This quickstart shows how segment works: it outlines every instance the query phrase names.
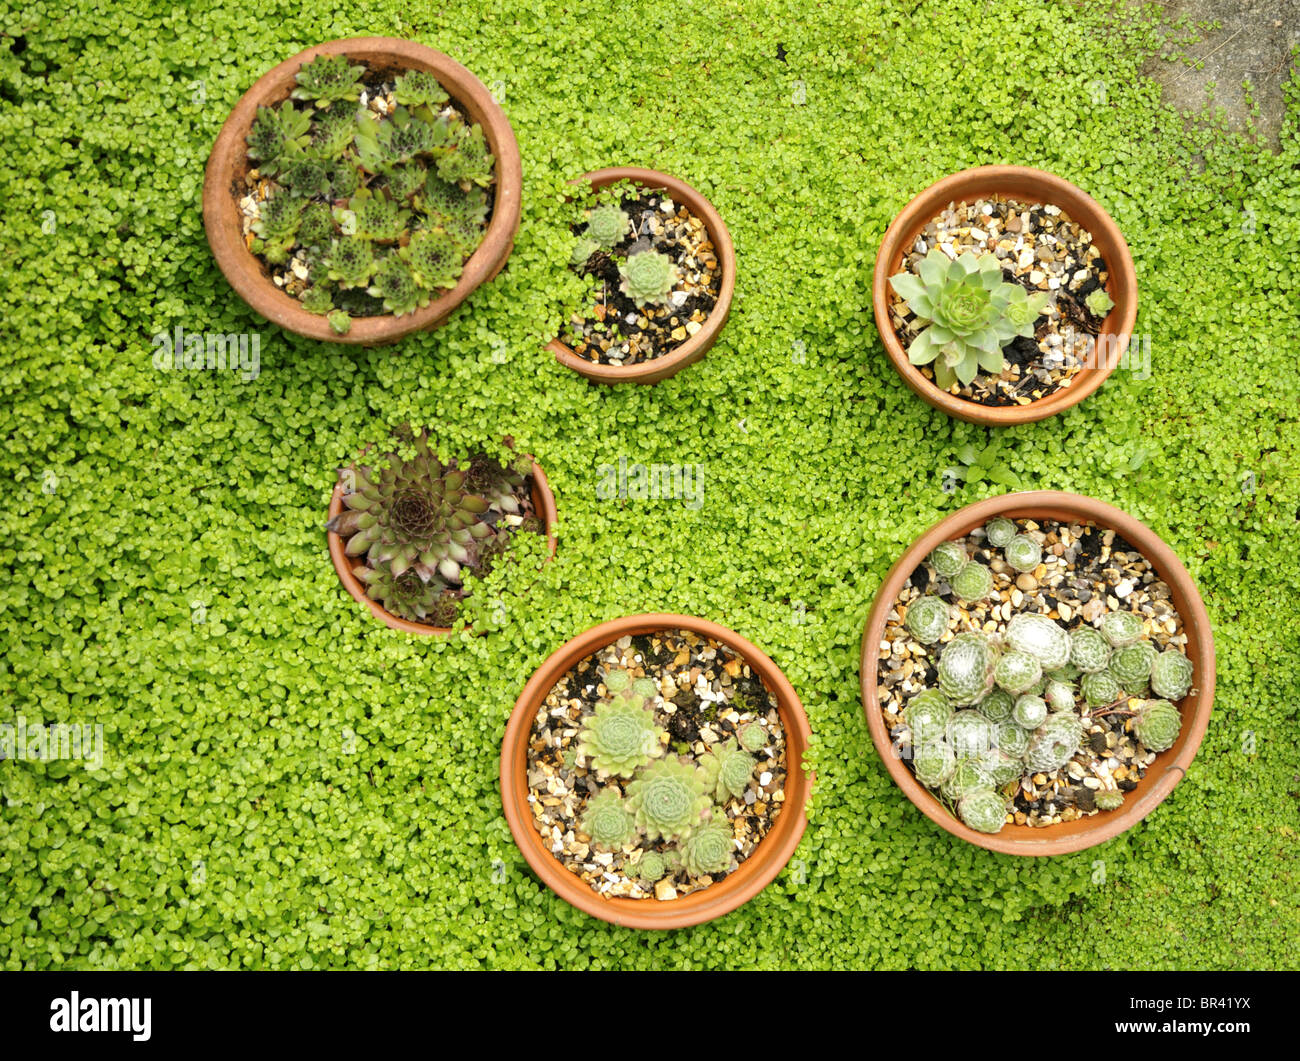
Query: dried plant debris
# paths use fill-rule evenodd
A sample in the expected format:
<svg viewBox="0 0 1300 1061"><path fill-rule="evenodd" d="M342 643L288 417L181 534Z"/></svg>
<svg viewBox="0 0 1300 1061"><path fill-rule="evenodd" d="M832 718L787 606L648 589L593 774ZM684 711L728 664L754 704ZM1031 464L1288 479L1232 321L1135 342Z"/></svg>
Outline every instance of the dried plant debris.
<svg viewBox="0 0 1300 1061"><path fill-rule="evenodd" d="M909 250L891 287L890 318L897 336L923 374L953 395L987 406L1026 405L1069 386L1083 368L1100 362L1096 338L1113 303L1107 293L1108 269L1090 234L1054 204L1032 204L992 195L969 202L953 203L926 225ZM1009 310L972 304L972 297L952 298L944 293L937 266L959 260L991 276L990 290L1001 284L1019 286L1028 293L1032 314L1013 304ZM976 347L981 354L978 371L953 371L964 363L974 367Z"/></svg>
<svg viewBox="0 0 1300 1061"><path fill-rule="evenodd" d="M942 542L906 581L888 618L879 650L877 696L895 748L921 782L970 827L993 834L1007 824L1041 827L1119 809L1159 753L1175 745L1183 722L1179 703L1192 692L1193 667L1183 651L1188 641L1168 588L1145 558L1116 532L1089 524L998 518L961 539Z"/></svg>
<svg viewBox="0 0 1300 1061"><path fill-rule="evenodd" d="M666 355L699 332L716 303L721 286L722 268L705 224L688 209L662 192L650 192L626 182L599 191L594 205L585 207L573 230L576 240L571 267L591 281L590 298L568 323L560 338L576 355L600 364L631 365Z"/></svg>
<svg viewBox="0 0 1300 1061"><path fill-rule="evenodd" d="M667 901L705 888L729 875L752 853L782 811L786 771L785 734L774 697L742 658L724 644L688 631L674 630L639 636L627 636L585 658L558 682L539 709L530 734L527 756L527 780L533 825L560 862L602 896Z"/></svg>

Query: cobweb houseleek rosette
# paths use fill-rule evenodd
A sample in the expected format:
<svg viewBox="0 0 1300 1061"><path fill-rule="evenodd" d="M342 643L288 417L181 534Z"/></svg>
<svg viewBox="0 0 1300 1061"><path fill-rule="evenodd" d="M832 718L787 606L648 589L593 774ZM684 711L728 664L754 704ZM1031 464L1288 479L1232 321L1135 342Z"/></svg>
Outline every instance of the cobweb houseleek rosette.
<svg viewBox="0 0 1300 1061"><path fill-rule="evenodd" d="M996 376L1005 370L1002 348L1018 336L1032 338L1036 319L1046 306L1048 293L1029 294L1024 288L1005 279L1000 263L991 252L977 257L968 250L955 258L934 247L917 266L918 273L903 272L889 278L893 288L925 328L908 344L908 360L915 365L933 364L936 384L947 390L955 383L969 384L981 370Z"/></svg>

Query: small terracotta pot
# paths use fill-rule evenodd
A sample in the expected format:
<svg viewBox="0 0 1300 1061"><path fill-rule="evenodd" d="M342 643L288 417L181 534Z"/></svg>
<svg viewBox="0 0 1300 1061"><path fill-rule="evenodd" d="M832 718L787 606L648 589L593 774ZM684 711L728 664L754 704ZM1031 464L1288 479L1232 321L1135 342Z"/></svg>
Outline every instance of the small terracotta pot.
<svg viewBox="0 0 1300 1061"><path fill-rule="evenodd" d="M1013 493L972 504L940 521L914 542L891 569L877 595L861 641L860 677L862 700L873 743L894 780L927 817L957 837L996 852L1017 855L1056 855L1079 851L1113 838L1139 822L1166 798L1187 771L1202 740L1210 718L1215 685L1215 657L1211 624L1192 578L1172 550L1148 527L1123 511L1086 496L1049 490ZM1117 532L1151 563L1159 577L1168 585L1188 639L1185 651L1194 668L1192 693L1179 704L1183 722L1176 744L1154 760L1136 789L1128 793L1121 809L1041 828L1008 824L997 834L977 833L951 814L933 794L918 782L904 761L895 754L876 691L878 654L887 619L906 580L940 542L962 537L996 516L1088 522Z"/></svg>
<svg viewBox="0 0 1300 1061"><path fill-rule="evenodd" d="M510 123L487 89L472 73L444 54L410 41L383 37L362 37L326 42L301 52L265 73L240 99L220 131L206 166L203 194L205 231L214 257L230 284L252 309L277 325L309 338L338 343L380 345L439 325L479 286L495 277L508 259L520 220L522 181L520 156ZM469 258L455 287L409 315L355 318L347 335L336 335L324 317L304 310L300 302L274 285L265 266L246 246L237 201L239 184L249 169L246 139L259 106L273 105L290 96L300 66L319 55L342 55L366 64L374 73L387 74L416 69L434 73L449 95L483 128L497 167L492 216L481 244Z"/></svg>
<svg viewBox="0 0 1300 1061"><path fill-rule="evenodd" d="M617 925L641 929L673 929L699 924L727 914L752 898L776 877L795 851L806 825L805 807L814 779L801 768L812 732L797 694L776 664L750 642L725 627L703 619L673 614L641 614L609 621L588 629L553 652L531 677L519 697L505 730L500 761L500 785L505 814L514 839L534 872L561 898L588 914ZM528 738L538 709L554 686L579 661L622 637L682 628L719 641L736 651L775 697L786 736L786 775L784 807L772 828L736 871L709 887L674 900L603 898L567 869L552 854L533 826L526 779Z"/></svg>
<svg viewBox="0 0 1300 1061"><path fill-rule="evenodd" d="M596 363L577 355L557 337L547 345L559 362L593 381L610 384L626 382L648 384L657 383L701 359L716 340L728 317L735 286L735 256L734 245L725 224L710 202L691 186L672 176L648 169L617 167L591 172L569 183L590 182L593 189L599 190L624 180L632 181L650 190L659 190L686 207L705 224L722 270L720 289L716 303L699 331L666 355L632 365L618 366Z"/></svg>
<svg viewBox="0 0 1300 1061"><path fill-rule="evenodd" d="M373 615L390 628L404 632L428 635L446 635L452 633L451 628L410 621L390 613L367 595L365 585L357 578L356 571L365 567L365 556L351 557L345 553L345 539L331 531L326 531L332 563L344 587L353 598L367 607ZM557 544L554 528L557 517L555 499L542 468L534 460L531 473L533 478L531 494L536 514L543 519L547 530L549 558L555 555ZM337 483L334 489L327 516L331 519L343 511L343 483Z"/></svg>
<svg viewBox="0 0 1300 1061"><path fill-rule="evenodd" d="M873 282L873 300L875 320L891 363L910 388L928 403L961 420L995 426L1028 423L1049 417L1073 406L1097 390L1119 362L1131 337L1137 313L1137 284L1134 266L1126 241L1114 221L1098 203L1068 181L1044 171L1016 166L989 166L965 170L942 179L914 197L889 226L876 258ZM890 276L900 272L904 255L925 226L952 202L966 202L994 194L1010 196L1031 204L1054 204L1090 233L1108 268L1107 291L1115 304L1105 318L1097 343L1107 342L1106 355L1097 365L1083 368L1068 386L1026 405L986 406L950 394L925 377L917 366L911 364L890 320Z"/></svg>

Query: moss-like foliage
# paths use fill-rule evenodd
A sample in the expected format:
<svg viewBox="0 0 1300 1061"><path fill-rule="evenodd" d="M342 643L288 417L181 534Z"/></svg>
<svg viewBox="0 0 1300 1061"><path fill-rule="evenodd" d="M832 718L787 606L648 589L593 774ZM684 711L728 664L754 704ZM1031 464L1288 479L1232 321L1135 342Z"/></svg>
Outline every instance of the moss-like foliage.
<svg viewBox="0 0 1300 1061"><path fill-rule="evenodd" d="M1279 143L1254 143L1170 112L1139 70L1195 31L1155 32L1156 7L1034 0L905 4L883 0L608 5L521 4L495 19L463 0L424 6L377 0L362 9L214 4L69 5L30 0L0 26L0 117L8 314L3 345L6 511L0 602L6 720L103 723L103 765L15 759L0 763L0 964L7 968L896 969L1294 968L1300 909L1287 816L1300 749L1300 674L1280 650L1300 623L1300 441L1295 248L1300 245L1300 96L1285 66L1270 79L1291 101ZM1219 676L1207 733L1184 781L1133 830L1099 848L1043 860L999 856L958 841L914 810L875 757L858 700L858 640L876 588L907 544L961 506L1008 491L1051 487L1097 497L1139 518L1169 543L1196 580L1214 629ZM566 639L610 617L664 607L731 626L775 658L809 710L817 777L810 823L789 867L743 908L686 932L644 934L572 910L530 873L502 818L496 766L505 719L530 673ZM362 32L411 37L459 59L502 96L523 157L523 218L507 268L438 329L381 349L330 347L279 331L242 304L213 265L198 208L204 163L226 112L267 67L318 39ZM950 419L919 400L889 368L869 310L871 263L884 230L915 192L950 172L985 162L1032 164L1075 182L1115 217L1134 255L1140 287L1135 359L1081 404L1046 421L992 431ZM435 423L450 452L477 452L508 433L547 470L563 523L556 561L542 566L543 538L521 534L530 562L494 567L465 602L482 634L420 639L383 628L338 586L319 530L337 467L405 421ZM592 388L543 349L588 292L565 265L573 238L569 178L622 158L677 174L709 196L737 241L737 300L716 345L704 359L654 387ZM704 503L596 497L594 467L698 462ZM260 336L260 372L155 369L151 335ZM997 466L955 483L943 471L998 441ZM1216 46L1189 40L1189 59Z"/></svg>

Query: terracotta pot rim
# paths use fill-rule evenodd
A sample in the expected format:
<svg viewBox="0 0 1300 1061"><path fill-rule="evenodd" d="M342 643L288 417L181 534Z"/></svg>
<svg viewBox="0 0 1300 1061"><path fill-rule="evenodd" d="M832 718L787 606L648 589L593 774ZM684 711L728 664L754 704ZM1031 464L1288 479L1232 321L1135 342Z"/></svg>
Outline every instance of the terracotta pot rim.
<svg viewBox="0 0 1300 1061"><path fill-rule="evenodd" d="M931 405L961 420L995 426L1006 426L1036 421L1066 410L1094 393L1110 375L1132 337L1138 302L1136 274L1131 254L1121 231L1103 207L1075 185L1052 173L1022 166L982 166L953 173L919 192L892 221L884 236L875 261L872 290L874 317L889 360L909 388ZM924 375L910 363L890 321L888 278L901 267L902 255L923 226L951 202L964 202L983 195L1009 193L1021 198L1056 205L1091 234L1109 267L1107 290L1115 304L1105 319L1099 336L1114 336L1106 363L1081 370L1067 387L1023 406L986 406L947 393Z"/></svg>
<svg viewBox="0 0 1300 1061"><path fill-rule="evenodd" d="M241 97L221 128L206 165L203 193L204 226L212 254L231 287L255 312L280 327L306 337L332 343L380 345L438 325L479 286L493 278L506 263L521 217L522 171L519 150L509 121L486 87L471 72L446 55L429 47L398 38L365 36L328 41L299 52L262 75ZM245 246L234 183L247 167L245 138L259 106L285 99L297 69L315 56L340 54L371 64L425 70L434 74L453 98L482 126L498 165L492 218L478 248L470 256L455 287L409 315L355 318L347 335L336 335L323 316L308 313L297 300L272 284L260 260Z"/></svg>
<svg viewBox="0 0 1300 1061"><path fill-rule="evenodd" d="M742 636L710 620L670 613L650 613L627 616L598 624L559 646L536 670L521 692L505 729L500 760L500 786L504 812L514 840L535 874L563 900L588 914L619 926L641 929L674 929L700 924L729 913L751 899L777 876L795 851L806 826L805 806L815 778L801 769L812 734L800 700L784 674L768 656ZM738 652L775 696L787 739L785 805L774 826L736 871L710 887L674 900L602 898L558 862L532 827L525 780L527 740L538 707L562 675L587 655L625 636L681 628L724 643Z"/></svg>
<svg viewBox="0 0 1300 1061"><path fill-rule="evenodd" d="M568 182L574 184L589 182L596 191L624 180L637 183L649 190L661 190L686 207L703 221L713 243L722 272L718 299L699 331L669 353L655 359L631 365L617 366L595 363L577 355L557 337L548 344L548 348L560 363L594 381L604 383L655 383L700 360L716 340L729 315L735 284L735 246L725 224L715 208L699 191L680 179L658 171L635 167L612 167L590 172Z"/></svg>
<svg viewBox="0 0 1300 1061"><path fill-rule="evenodd" d="M331 561L342 585L353 598L367 608L373 616L392 629L407 633L426 635L449 635L453 633L452 628L410 621L394 615L368 596L363 585L354 573L355 568L364 565L364 558L349 557L345 551L345 543L341 536L331 531L326 531ZM548 548L547 561L555 557L557 546L555 528L557 513L555 499L544 471L534 458L532 462L532 495L535 511L544 519L547 530ZM332 519L343 510L343 484L338 482L334 488L327 516Z"/></svg>
<svg viewBox="0 0 1300 1061"><path fill-rule="evenodd" d="M863 633L860 649L860 682L862 701L872 740L891 777L925 816L958 838L995 852L1016 855L1058 855L1082 850L1109 840L1137 824L1167 797L1191 765L1209 724L1215 688L1215 654L1211 624L1193 580L1175 553L1154 531L1124 511L1087 496L1051 490L1010 493L968 505L931 526L896 561L878 591ZM1040 828L1007 824L997 835L975 832L949 813L936 797L916 780L904 762L895 756L876 693L878 649L889 614L906 579L939 542L962 536L999 514L1015 518L1049 518L1085 521L1117 532L1139 551L1168 586L1188 640L1185 652L1194 665L1194 691L1179 704L1184 723L1176 744L1153 761L1138 789L1128 794L1122 809L1071 822Z"/></svg>

